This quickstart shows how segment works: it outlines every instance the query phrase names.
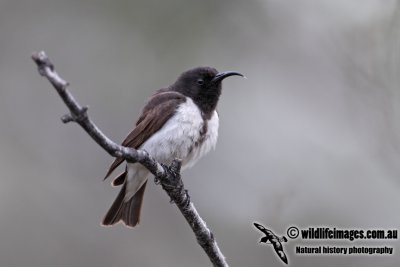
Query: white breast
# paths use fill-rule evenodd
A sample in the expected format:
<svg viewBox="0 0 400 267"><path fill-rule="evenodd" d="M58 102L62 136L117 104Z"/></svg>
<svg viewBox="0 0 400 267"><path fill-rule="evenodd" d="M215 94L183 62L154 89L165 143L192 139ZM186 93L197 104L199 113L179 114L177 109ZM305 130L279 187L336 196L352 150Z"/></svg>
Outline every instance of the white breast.
<svg viewBox="0 0 400 267"><path fill-rule="evenodd" d="M217 112L215 110L209 121L205 122L197 105L189 98L187 98L186 102L182 103L178 108L176 112L166 123L161 129L144 143L142 148L148 152L158 161L167 164L171 163L173 159L178 158L182 159L182 168L187 168L193 166L196 161L215 147L217 141L219 121ZM201 139L201 130L203 127L203 123L207 123L207 132L203 138L203 142L197 146L193 145Z"/></svg>
<svg viewBox="0 0 400 267"><path fill-rule="evenodd" d="M145 150L160 163L169 164L176 158L182 159L182 169L188 168L192 166L203 156L216 146L218 134L219 120L217 112L215 110L208 122L204 122L199 109L189 97L186 102L181 104L174 115L167 121L163 127L149 138L140 148ZM147 179L150 174L148 170L138 163L128 163L127 185L125 199L127 201L134 195ZM204 123L207 123L207 131L202 138L200 134ZM199 142L201 137L202 142Z"/></svg>

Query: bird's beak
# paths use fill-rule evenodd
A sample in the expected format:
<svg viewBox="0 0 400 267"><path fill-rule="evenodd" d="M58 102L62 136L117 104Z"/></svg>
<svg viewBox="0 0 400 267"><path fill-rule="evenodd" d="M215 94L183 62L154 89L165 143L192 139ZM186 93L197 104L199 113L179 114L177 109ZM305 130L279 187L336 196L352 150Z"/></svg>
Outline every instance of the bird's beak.
<svg viewBox="0 0 400 267"><path fill-rule="evenodd" d="M246 77L242 74L238 72L232 71L227 71L225 72L221 72L216 75L211 81L211 83L216 83L220 82L224 79L230 76L240 76L245 78Z"/></svg>

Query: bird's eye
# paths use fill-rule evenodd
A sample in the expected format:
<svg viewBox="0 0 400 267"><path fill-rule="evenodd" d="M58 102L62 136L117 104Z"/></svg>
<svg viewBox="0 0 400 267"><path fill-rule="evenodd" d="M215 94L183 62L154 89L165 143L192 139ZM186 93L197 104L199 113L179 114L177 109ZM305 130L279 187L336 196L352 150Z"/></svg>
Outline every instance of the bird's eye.
<svg viewBox="0 0 400 267"><path fill-rule="evenodd" d="M204 80L202 79L198 79L197 82L198 85L204 85Z"/></svg>

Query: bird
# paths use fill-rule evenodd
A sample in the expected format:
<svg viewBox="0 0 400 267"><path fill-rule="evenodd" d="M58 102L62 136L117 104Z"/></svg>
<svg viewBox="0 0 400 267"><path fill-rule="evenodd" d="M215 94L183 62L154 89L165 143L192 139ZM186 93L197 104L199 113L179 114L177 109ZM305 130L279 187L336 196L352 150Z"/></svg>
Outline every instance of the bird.
<svg viewBox="0 0 400 267"><path fill-rule="evenodd" d="M180 159L182 163L182 170L192 167L199 159L215 147L217 142L219 123L219 117L216 110L222 89L222 81L226 78L232 76L245 76L239 72L233 71L218 72L214 67L196 67L182 73L172 85L158 90L150 97L143 109L133 129L127 136L121 145L127 147L144 150L158 162L166 165L171 164L174 159ZM148 178L151 174L146 168L139 163L131 163L127 162L124 171L115 178L112 183L113 186L122 186L120 192L102 221L102 225L109 226L121 222L129 227L134 227L139 223L143 197ZM125 161L122 157L116 157L109 168L104 179L108 178L118 166Z"/></svg>
<svg viewBox="0 0 400 267"><path fill-rule="evenodd" d="M286 237L285 236L281 237L279 237L272 232L271 230L266 228L262 225L258 223L254 222L254 226L259 230L265 234L265 236L260 239L259 243L272 244L274 248L274 249L278 256L284 263L288 264L288 260L286 255L283 249L282 242L286 242L288 241Z"/></svg>

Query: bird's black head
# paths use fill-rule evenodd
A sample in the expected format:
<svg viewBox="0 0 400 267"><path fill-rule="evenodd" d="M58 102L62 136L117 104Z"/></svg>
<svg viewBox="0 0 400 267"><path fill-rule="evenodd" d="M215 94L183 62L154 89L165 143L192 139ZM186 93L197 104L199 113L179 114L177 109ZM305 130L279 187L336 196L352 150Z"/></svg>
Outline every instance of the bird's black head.
<svg viewBox="0 0 400 267"><path fill-rule="evenodd" d="M222 87L221 83L224 78L235 75L244 76L240 73L231 71L227 72L223 72L219 73L215 68L207 67L198 67L187 71L181 74L177 80L171 87L171 89L179 92L190 98L198 105L202 112L206 115L210 115L215 109L217 105L219 98L221 94Z"/></svg>

